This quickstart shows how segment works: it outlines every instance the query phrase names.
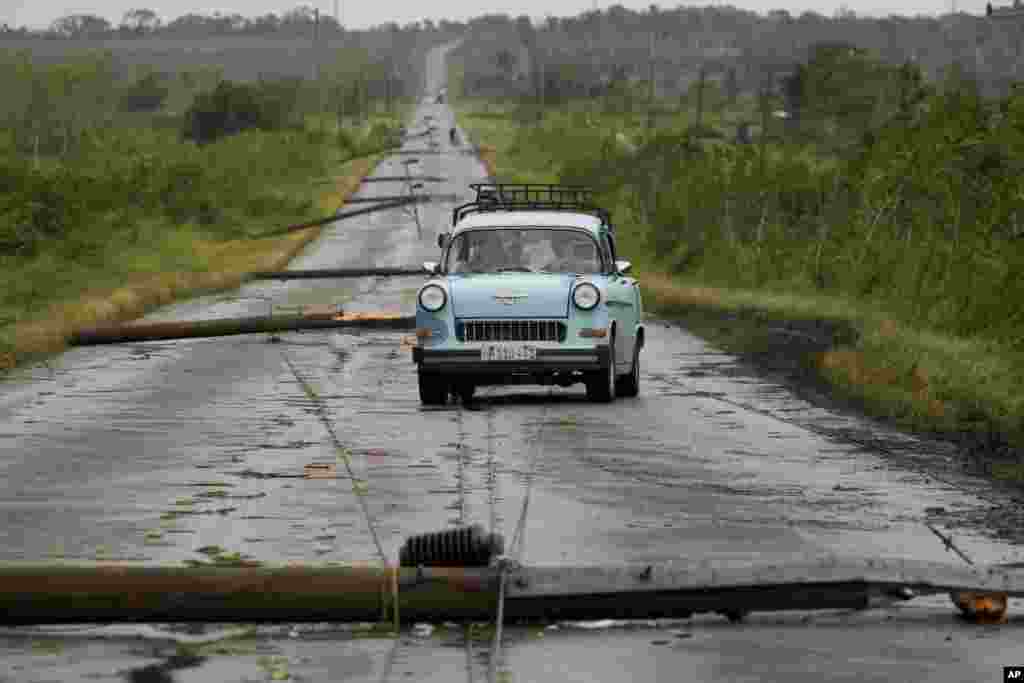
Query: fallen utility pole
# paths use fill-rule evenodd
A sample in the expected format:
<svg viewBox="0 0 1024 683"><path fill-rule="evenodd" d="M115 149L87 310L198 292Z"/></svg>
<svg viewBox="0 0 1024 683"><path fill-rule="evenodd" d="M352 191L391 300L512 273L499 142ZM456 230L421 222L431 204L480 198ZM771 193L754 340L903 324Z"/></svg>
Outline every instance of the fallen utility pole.
<svg viewBox="0 0 1024 683"><path fill-rule="evenodd" d="M232 622L305 621L370 622L380 620L394 603L392 596L396 593L402 619L426 620L440 611L459 620L487 621L493 613L497 600L488 570L438 569L404 569L398 572L397 592L393 583L395 572L379 568L343 566L210 567L36 565L0 567L0 624L15 625L104 622Z"/></svg>
<svg viewBox="0 0 1024 683"><path fill-rule="evenodd" d="M0 562L0 623L12 625L104 622L362 622L382 620L397 610L403 621L489 621L496 614L502 577L507 578L503 610L506 620L687 618L698 613L719 613L736 622L751 612L885 607L924 595L948 594L964 614L977 620L1004 621L1008 597L1024 597L1024 571L1006 567L965 567L896 560L803 563L777 566L718 566L550 567L522 568L500 557L488 567L390 567L330 564L162 566L107 563L93 564Z"/></svg>
<svg viewBox="0 0 1024 683"><path fill-rule="evenodd" d="M378 211L400 207L415 202L416 198L403 198L405 199L385 202L370 207L344 212L340 212L310 221L281 228L252 236L252 239L257 239L276 236L323 225L333 222Z"/></svg>
<svg viewBox="0 0 1024 683"><path fill-rule="evenodd" d="M425 277L429 274L422 268L395 268L379 267L377 268L355 268L300 270L270 271L262 271L250 272L245 275L245 280L281 280L304 279L320 279L379 276L418 276Z"/></svg>
<svg viewBox="0 0 1024 683"><path fill-rule="evenodd" d="M436 176L379 176L364 178L362 182L364 183L373 182L400 181L404 182L409 181L444 182L448 180L447 178Z"/></svg>
<svg viewBox="0 0 1024 683"><path fill-rule="evenodd" d="M346 204L379 202L388 201L409 200L411 195L387 195L383 196L360 198L354 198L346 200ZM444 201L457 201L460 197L455 194L433 194L431 195L413 195L413 201L424 203L435 200Z"/></svg>
<svg viewBox="0 0 1024 683"><path fill-rule="evenodd" d="M224 336L291 331L343 328L355 328L407 330L415 328L415 318L410 316L355 313L338 315L332 317L304 316L252 317L114 325L83 330L73 335L68 342L70 346L81 346Z"/></svg>

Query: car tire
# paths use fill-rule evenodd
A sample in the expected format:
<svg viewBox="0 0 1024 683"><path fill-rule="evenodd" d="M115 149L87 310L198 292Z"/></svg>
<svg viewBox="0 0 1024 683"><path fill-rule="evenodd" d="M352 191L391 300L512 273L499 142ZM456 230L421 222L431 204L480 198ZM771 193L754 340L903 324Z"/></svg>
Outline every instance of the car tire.
<svg viewBox="0 0 1024 683"><path fill-rule="evenodd" d="M471 403L475 394L476 385L472 383L463 383L456 385L456 393L461 400L464 406Z"/></svg>
<svg viewBox="0 0 1024 683"><path fill-rule="evenodd" d="M613 337L610 344L609 366L588 376L586 383L586 390L587 398L593 402L607 403L614 400L616 393L617 368L615 358L615 341Z"/></svg>
<svg viewBox="0 0 1024 683"><path fill-rule="evenodd" d="M421 371L418 374L419 396L423 405L443 405L446 403L449 391L449 387L446 381L439 374L426 373Z"/></svg>
<svg viewBox="0 0 1024 683"><path fill-rule="evenodd" d="M631 398L637 396L639 392L639 355L640 349L638 344L635 344L633 356L632 368L630 373L619 378L616 387L616 395Z"/></svg>

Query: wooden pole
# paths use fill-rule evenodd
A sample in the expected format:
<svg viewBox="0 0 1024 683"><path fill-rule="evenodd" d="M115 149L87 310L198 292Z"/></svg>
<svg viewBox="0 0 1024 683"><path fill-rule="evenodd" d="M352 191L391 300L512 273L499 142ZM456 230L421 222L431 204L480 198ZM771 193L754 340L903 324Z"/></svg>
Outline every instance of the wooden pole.
<svg viewBox="0 0 1024 683"><path fill-rule="evenodd" d="M427 276L427 272L422 269L410 268L356 268L334 269L298 270L270 271L258 271L246 273L245 280L272 279L279 280L360 277L403 276Z"/></svg>
<svg viewBox="0 0 1024 683"><path fill-rule="evenodd" d="M655 96L655 32L651 30L649 38L649 85L647 113L647 129L650 130L653 126L654 113L653 111Z"/></svg>
<svg viewBox="0 0 1024 683"><path fill-rule="evenodd" d="M410 316L375 314L373 318L366 314L342 314L331 317L309 316L294 316L229 318L192 321L177 321L106 326L82 330L71 336L69 346L85 346L212 337L318 329L357 328L408 330L415 328L415 318Z"/></svg>
<svg viewBox="0 0 1024 683"><path fill-rule="evenodd" d="M539 60L540 89L539 94L539 99L540 107L538 113L538 121L542 121L544 116L545 99L546 91L546 53L543 59Z"/></svg>
<svg viewBox="0 0 1024 683"><path fill-rule="evenodd" d="M263 233L253 236L254 239L279 235L323 225L339 220L383 210L399 207L410 203L415 200L404 198L402 200L386 201L370 207L343 212L306 222Z"/></svg>
<svg viewBox="0 0 1024 683"><path fill-rule="evenodd" d="M248 565L162 566L110 563L0 563L0 623L8 625L115 622L377 622L392 606L406 622L491 621L497 612L499 579L507 572L504 615L507 620L546 620L687 618L696 613L717 612L737 621L752 612L864 608L906 601L918 596L949 595L965 616L1005 618L1007 599L1024 597L1024 573L1017 567L952 565L908 560L846 560L830 558L782 565L722 566L718 565L603 567L519 567L499 562L497 567L389 567L330 563L320 565L252 563Z"/></svg>
<svg viewBox="0 0 1024 683"><path fill-rule="evenodd" d="M699 78L697 104L696 125L697 131L697 135L700 136L702 127L703 105L703 101L705 82L705 65L702 64L699 71Z"/></svg>
<svg viewBox="0 0 1024 683"><path fill-rule="evenodd" d="M397 586L391 585L393 569L380 567L327 566L185 567L60 564L0 567L0 623L9 625L108 622L255 622L278 621L317 622L378 622L383 609L397 596L402 617L410 621L431 620L436 614L446 614L445 619L487 621L495 613L497 598L491 575L484 570L449 568L400 569Z"/></svg>
<svg viewBox="0 0 1024 683"><path fill-rule="evenodd" d="M769 117L768 114L768 93L766 84L762 82L759 95L761 120L761 133L759 143L759 174L763 183L765 176L765 159Z"/></svg>

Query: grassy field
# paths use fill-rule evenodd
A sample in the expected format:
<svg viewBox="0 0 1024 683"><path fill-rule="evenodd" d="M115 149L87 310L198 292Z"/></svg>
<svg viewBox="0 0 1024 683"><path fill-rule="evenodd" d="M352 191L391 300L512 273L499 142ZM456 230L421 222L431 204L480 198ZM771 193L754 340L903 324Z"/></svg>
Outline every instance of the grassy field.
<svg viewBox="0 0 1024 683"><path fill-rule="evenodd" d="M851 296L835 291L817 292L804 284L773 281L752 287L746 284L744 270L760 265L753 258L745 265L735 251L725 251L721 259L734 258L731 271L674 267L665 261L665 243L658 243L656 227L638 197L620 189L602 195L602 201L614 211L622 256L632 261L641 279L648 312L682 319L689 329L728 350L743 354L786 353L785 346L764 333L775 325L822 322L843 332L798 361L845 402L907 429L952 438L989 457L990 462L1018 459L1024 440L1024 355L1009 342L986 334L954 334L908 313L908 306L896 296ZM574 178L573 150L596 146L620 133L617 145L642 144L645 133L642 116L604 114L591 104L546 111L543 124L522 124L513 105L468 99L454 102L460 123L488 156L498 181L563 182ZM689 123L682 113L674 120L662 121L658 128L682 130ZM824 168L833 164L828 157L808 148L801 153ZM712 114L704 120L716 126L731 115ZM736 121L746 114L736 112L730 117ZM780 153L769 146L768 155Z"/></svg>
<svg viewBox="0 0 1024 683"><path fill-rule="evenodd" d="M251 131L219 141L202 149L186 148L169 133L140 128L134 140L126 142L127 133L120 131L122 144L131 146L130 163L160 155L175 157L163 163L201 165L214 218L190 215L176 221L166 210L166 202L146 209L140 196L118 195L113 207L83 209L63 239L49 241L33 253L3 256L0 271L0 371L64 350L67 337L82 327L134 318L173 300L238 286L247 270L280 270L321 232L318 227L265 238L264 233L334 213L386 153L375 139L382 127L393 129L406 118L414 103L403 102L393 114L373 113L363 127L346 126L344 144L338 144L337 123L309 122L306 135ZM91 169L68 163L72 177L90 178ZM93 199L100 191L84 190Z"/></svg>

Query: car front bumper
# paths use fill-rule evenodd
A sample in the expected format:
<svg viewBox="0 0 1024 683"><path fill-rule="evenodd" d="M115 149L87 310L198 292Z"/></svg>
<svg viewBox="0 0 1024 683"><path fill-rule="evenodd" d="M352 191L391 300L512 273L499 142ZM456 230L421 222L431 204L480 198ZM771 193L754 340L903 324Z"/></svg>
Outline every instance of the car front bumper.
<svg viewBox="0 0 1024 683"><path fill-rule="evenodd" d="M483 361L479 349L435 350L416 347L412 349L413 360L421 371L443 374L483 374L487 375L542 374L555 372L592 371L606 369L610 362L610 350L608 346L598 346L590 348L562 349L538 348L536 359L527 361Z"/></svg>

